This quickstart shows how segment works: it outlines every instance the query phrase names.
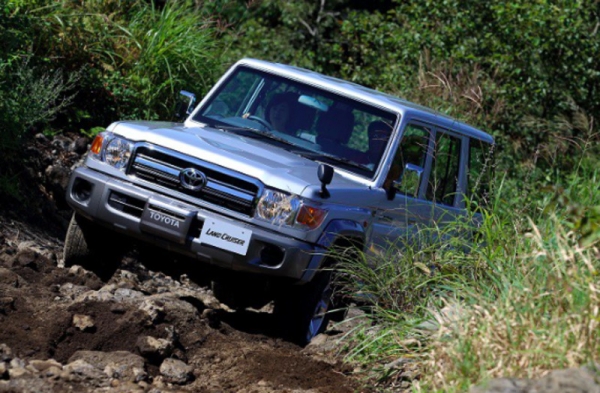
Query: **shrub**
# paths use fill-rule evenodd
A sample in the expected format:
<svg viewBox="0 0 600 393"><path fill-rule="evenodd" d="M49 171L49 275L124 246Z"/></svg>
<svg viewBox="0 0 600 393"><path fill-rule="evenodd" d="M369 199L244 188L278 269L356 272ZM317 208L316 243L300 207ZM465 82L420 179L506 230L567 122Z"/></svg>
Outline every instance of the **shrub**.
<svg viewBox="0 0 600 393"><path fill-rule="evenodd" d="M178 91L183 88L193 90L200 95L206 92L222 70L219 45L214 36L214 30L209 18L180 2L169 1L159 8L151 1L80 1L63 0L59 2L46 2L44 7L27 9L27 13L42 20L45 24L44 32L37 41L35 50L52 66L71 72L81 72L81 79L78 85L78 102L54 125L60 128L87 129L121 119L167 119L171 117Z"/></svg>
<svg viewBox="0 0 600 393"><path fill-rule="evenodd" d="M582 166L579 172L557 177L566 179L560 187L553 178L551 187L539 187L539 194L524 206L522 199L508 197L514 186L509 184L497 191L489 210L484 213L478 236L481 243L475 247L443 235L447 233L464 233L465 222L461 220L442 230L425 230L418 233L419 238L431 238L432 231L441 242L404 242L380 257L375 269L366 256L344 264L345 277L370 311L363 325L347 338L347 358L368 363L371 376L387 383L395 382L402 370L383 366L401 357L414 366L420 379L412 387L420 391L463 391L492 377L537 377L552 369L577 366L600 359L600 341L597 336L599 316L598 307L600 288L600 192L596 186L599 171Z"/></svg>

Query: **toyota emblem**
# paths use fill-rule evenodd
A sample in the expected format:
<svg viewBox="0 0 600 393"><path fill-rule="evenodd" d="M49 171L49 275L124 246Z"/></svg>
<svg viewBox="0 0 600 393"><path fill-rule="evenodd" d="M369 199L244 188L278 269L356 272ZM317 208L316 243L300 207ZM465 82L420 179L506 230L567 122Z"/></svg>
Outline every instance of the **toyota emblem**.
<svg viewBox="0 0 600 393"><path fill-rule="evenodd" d="M207 181L206 176L200 171L194 168L186 168L181 171L179 177L181 185L185 188L194 191L198 191L202 189L205 185Z"/></svg>

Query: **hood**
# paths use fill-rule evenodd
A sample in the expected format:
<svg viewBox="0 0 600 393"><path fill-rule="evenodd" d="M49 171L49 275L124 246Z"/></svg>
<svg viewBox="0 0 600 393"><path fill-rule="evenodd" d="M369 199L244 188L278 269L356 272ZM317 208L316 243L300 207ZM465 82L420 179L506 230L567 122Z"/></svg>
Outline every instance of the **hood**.
<svg viewBox="0 0 600 393"><path fill-rule="evenodd" d="M259 179L267 186L310 198L314 198L321 187L317 174L319 163L292 153L280 147L259 140L238 135L233 133L207 127L186 127L181 123L159 122L118 122L111 125L108 130L136 142L147 142L165 147ZM366 185L350 178L345 174L336 169L334 177L328 189L348 190L358 188L365 189Z"/></svg>

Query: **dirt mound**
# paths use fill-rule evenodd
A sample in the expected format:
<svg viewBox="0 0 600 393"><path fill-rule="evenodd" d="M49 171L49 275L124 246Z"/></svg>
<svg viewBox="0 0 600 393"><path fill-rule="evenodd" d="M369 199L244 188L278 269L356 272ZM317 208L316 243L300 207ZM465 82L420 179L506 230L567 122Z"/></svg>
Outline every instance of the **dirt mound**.
<svg viewBox="0 0 600 393"><path fill-rule="evenodd" d="M243 392L351 392L357 390L357 383L347 376L348 370L332 356L319 356L278 338L271 327L273 323L272 315L266 311L246 311L234 312L219 304L210 291L184 275L177 277L147 269L132 256L125 259L121 269L116 272L108 282L104 282L93 273L78 266L59 268L62 244L60 239L35 230L20 222L0 217L0 392L95 391L100 388L107 392L146 391Z"/></svg>

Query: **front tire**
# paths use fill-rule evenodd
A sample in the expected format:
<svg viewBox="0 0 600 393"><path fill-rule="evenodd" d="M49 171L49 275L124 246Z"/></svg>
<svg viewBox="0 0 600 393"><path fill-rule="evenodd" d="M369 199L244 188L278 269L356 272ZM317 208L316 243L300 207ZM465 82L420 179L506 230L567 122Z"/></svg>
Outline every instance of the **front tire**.
<svg viewBox="0 0 600 393"><path fill-rule="evenodd" d="M70 222L65 240L64 249L64 263L66 268L75 265L79 265L97 274L103 279L107 279L115 272L119 265L125 252L125 245L123 241L118 238L118 234L96 224L74 212Z"/></svg>
<svg viewBox="0 0 600 393"><path fill-rule="evenodd" d="M316 336L325 331L331 318L331 313L329 313L333 291L331 280L331 271L320 271L315 276L312 281L304 285L292 288L284 293L281 293L275 301L274 309L274 313L284 338L288 339L300 345L306 345Z"/></svg>

